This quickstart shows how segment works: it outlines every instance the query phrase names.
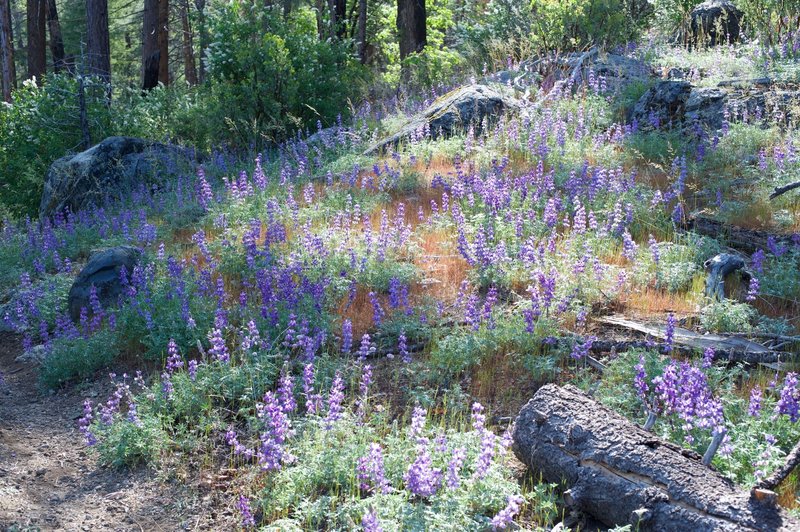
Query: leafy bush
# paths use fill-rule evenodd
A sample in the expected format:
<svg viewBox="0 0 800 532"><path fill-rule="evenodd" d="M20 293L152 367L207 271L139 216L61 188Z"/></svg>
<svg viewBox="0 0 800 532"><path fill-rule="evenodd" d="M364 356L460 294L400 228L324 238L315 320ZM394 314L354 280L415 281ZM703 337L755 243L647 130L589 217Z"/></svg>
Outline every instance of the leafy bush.
<svg viewBox="0 0 800 532"><path fill-rule="evenodd" d="M715 332L747 332L752 330L752 323L757 314L756 310L749 305L727 299L723 301L713 302L704 308L701 313L700 320L701 325L707 330Z"/></svg>
<svg viewBox="0 0 800 532"><path fill-rule="evenodd" d="M56 388L72 380L91 377L98 370L109 365L120 354L115 345L116 333L108 329L104 329L89 337L64 337L53 340L46 357L42 364L40 379L43 385L48 388Z"/></svg>
<svg viewBox="0 0 800 532"><path fill-rule="evenodd" d="M312 11L300 9L286 22L271 10L255 9L248 3L237 1L218 8L210 19L213 37L208 53L208 65L211 78L211 116L205 118L214 124L219 134L233 145L242 147L263 146L269 141L285 137L289 133L320 120L327 125L332 125L339 114L347 114L347 106L342 104L358 95L362 70L348 54L346 47L338 42L321 42L317 35Z"/></svg>

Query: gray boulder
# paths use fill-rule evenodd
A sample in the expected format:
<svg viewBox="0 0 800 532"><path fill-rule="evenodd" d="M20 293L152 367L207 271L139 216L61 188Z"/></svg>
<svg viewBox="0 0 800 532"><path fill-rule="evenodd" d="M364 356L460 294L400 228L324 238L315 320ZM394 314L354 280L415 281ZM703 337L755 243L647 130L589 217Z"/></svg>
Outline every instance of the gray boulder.
<svg viewBox="0 0 800 532"><path fill-rule="evenodd" d="M73 321L79 321L82 308L86 308L91 314L90 303L90 297L91 287L94 286L101 306L105 308L116 303L125 291L120 279L120 271L124 265L129 277L143 255L140 249L129 246L117 246L93 254L74 282L70 289L67 302L70 316Z"/></svg>
<svg viewBox="0 0 800 532"><path fill-rule="evenodd" d="M475 84L457 89L439 98L430 106L422 112L411 118L395 133L377 142L366 151L364 155L370 155L398 144L403 140L410 138L418 132L429 129L431 138L447 138L460 131L466 131L470 125L474 125L476 133L480 133L481 128L493 123L506 111L519 108L519 104L515 98L502 92L500 87L479 84Z"/></svg>
<svg viewBox="0 0 800 532"><path fill-rule="evenodd" d="M684 113L684 122L692 123L697 122L707 129L716 131L722 127L724 116L724 111L727 100L727 94L724 90L717 88L693 88L685 104Z"/></svg>
<svg viewBox="0 0 800 532"><path fill-rule="evenodd" d="M631 112L630 121L637 120L641 128L656 127L663 127L677 124L683 120L686 104L692 91L692 86L689 82L668 80L660 82L646 91L635 105Z"/></svg>
<svg viewBox="0 0 800 532"><path fill-rule="evenodd" d="M739 40L740 26L743 14L731 0L706 0L694 8L691 13L689 44L696 46L714 46L719 44L736 42Z"/></svg>
<svg viewBox="0 0 800 532"><path fill-rule="evenodd" d="M166 177L173 176L191 164L191 158L186 150L143 139L130 137L109 137L86 151L59 159L52 164L46 175L39 211L41 219L69 208L73 212L94 205L98 205L110 198L119 198L142 183L154 183Z"/></svg>

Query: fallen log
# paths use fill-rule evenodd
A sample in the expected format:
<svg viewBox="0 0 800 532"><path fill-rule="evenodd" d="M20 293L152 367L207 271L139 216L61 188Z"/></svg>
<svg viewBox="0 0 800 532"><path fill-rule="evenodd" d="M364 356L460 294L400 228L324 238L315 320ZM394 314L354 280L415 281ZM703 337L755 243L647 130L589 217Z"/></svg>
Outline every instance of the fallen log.
<svg viewBox="0 0 800 532"><path fill-rule="evenodd" d="M732 225L701 215L695 215L688 218L684 224L684 228L706 236L723 239L731 247L751 252L761 249L768 249L768 240L771 236L777 245L783 245L789 247L794 245L793 236L758 230L748 229Z"/></svg>
<svg viewBox="0 0 800 532"><path fill-rule="evenodd" d="M726 360L732 362L742 362L750 364L769 363L779 362L797 358L798 354L771 350L762 345L738 336L727 336L715 334L700 334L685 328L675 327L673 333L673 345L680 348L702 352L709 348L714 349L714 360ZM653 337L662 339L666 338L666 326L642 323L628 319L623 316L607 316L596 319L600 322L640 332Z"/></svg>
<svg viewBox="0 0 800 532"><path fill-rule="evenodd" d="M769 476L760 481L756 486L758 488L772 490L774 489L790 475L800 463L800 441L798 441L786 458L783 465L776 470Z"/></svg>
<svg viewBox="0 0 800 532"><path fill-rule="evenodd" d="M774 199L784 194L785 193L797 188L800 188L800 181L796 181L779 187L775 187L773 193L770 194L769 199Z"/></svg>
<svg viewBox="0 0 800 532"><path fill-rule="evenodd" d="M799 530L800 524L775 504L776 497L764 496L763 490L752 494L740 490L714 470L703 465L698 454L661 440L590 398L574 387L549 384L542 387L522 409L513 426L513 450L519 459L550 482L563 482L569 489L564 495L565 502L575 509L586 513L609 526L631 525L638 530L678 531L731 530Z"/></svg>

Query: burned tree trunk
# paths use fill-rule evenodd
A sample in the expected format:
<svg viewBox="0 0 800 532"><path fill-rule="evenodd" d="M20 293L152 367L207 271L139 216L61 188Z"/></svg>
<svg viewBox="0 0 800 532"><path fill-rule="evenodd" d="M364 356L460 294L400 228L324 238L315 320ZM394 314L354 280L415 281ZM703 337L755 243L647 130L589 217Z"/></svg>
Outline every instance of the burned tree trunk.
<svg viewBox="0 0 800 532"><path fill-rule="evenodd" d="M775 504L775 497L763 497L764 491L751 494L740 490L712 469L702 465L700 455L661 440L590 398L574 387L550 384L541 388L521 411L513 427L514 451L518 458L551 482L564 482L570 489L564 494L567 503L610 526L630 524L640 530L797 530L800 525Z"/></svg>
<svg viewBox="0 0 800 532"><path fill-rule="evenodd" d="M142 47L143 89L149 90L157 86L160 81L165 85L169 84L168 63L168 0L145 0L143 15L143 43Z"/></svg>
<svg viewBox="0 0 800 532"><path fill-rule="evenodd" d="M726 298L724 286L725 278L730 274L745 267L744 260L738 256L727 253L721 253L704 262L704 267L708 273L706 284L706 297L721 301Z"/></svg>
<svg viewBox="0 0 800 532"><path fill-rule="evenodd" d="M16 88L16 74L14 58L14 47L11 14L11 5L10 0L0 0L0 53L2 77L3 100L10 103L12 90Z"/></svg>

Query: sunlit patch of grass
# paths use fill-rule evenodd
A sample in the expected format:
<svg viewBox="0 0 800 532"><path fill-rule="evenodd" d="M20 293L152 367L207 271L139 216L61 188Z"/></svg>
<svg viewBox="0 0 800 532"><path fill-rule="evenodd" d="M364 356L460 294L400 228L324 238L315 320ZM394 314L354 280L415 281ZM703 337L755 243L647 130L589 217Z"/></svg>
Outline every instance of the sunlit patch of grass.
<svg viewBox="0 0 800 532"><path fill-rule="evenodd" d="M624 293L620 297L624 310L633 314L642 317L662 316L670 312L683 315L694 314L697 310L697 304L688 293L674 293L649 287L632 289Z"/></svg>
<svg viewBox="0 0 800 532"><path fill-rule="evenodd" d="M460 286L467 276L469 267L466 261L456 250L453 236L449 231L438 230L425 233L419 238L420 251L415 258L414 263L422 273L422 280L412 286L411 295L432 297L446 304L452 303L456 299Z"/></svg>

